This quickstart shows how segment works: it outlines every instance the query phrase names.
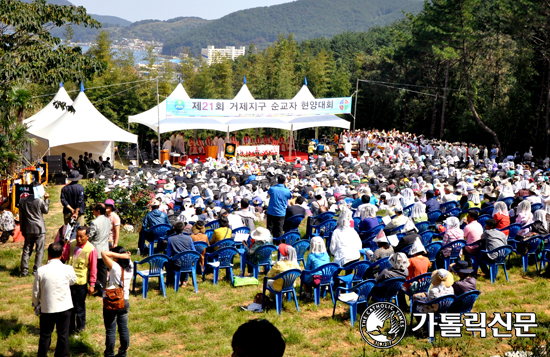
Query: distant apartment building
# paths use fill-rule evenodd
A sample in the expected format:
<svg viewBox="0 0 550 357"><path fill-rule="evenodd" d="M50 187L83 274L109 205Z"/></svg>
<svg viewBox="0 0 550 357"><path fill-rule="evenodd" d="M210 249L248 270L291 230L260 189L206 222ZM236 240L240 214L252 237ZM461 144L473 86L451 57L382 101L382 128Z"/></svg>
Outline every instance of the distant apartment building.
<svg viewBox="0 0 550 357"><path fill-rule="evenodd" d="M246 50L244 46L237 48L234 46L227 46L224 48L216 48L213 46L209 46L205 49L201 49L201 53L202 57L206 59L208 65L215 63L221 62L222 58L227 58L233 60L240 56L244 56Z"/></svg>

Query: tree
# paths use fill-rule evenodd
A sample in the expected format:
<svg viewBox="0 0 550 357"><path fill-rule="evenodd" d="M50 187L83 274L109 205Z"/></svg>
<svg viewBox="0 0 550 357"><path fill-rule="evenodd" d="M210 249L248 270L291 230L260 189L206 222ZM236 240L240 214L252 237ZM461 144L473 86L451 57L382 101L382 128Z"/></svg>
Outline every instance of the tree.
<svg viewBox="0 0 550 357"><path fill-rule="evenodd" d="M22 152L29 141L26 135L26 129L16 118L22 119L29 96L16 85L27 83L51 86L57 85L62 81L76 81L83 78L88 78L104 69L102 64L84 55L79 47L72 48L62 44L60 39L52 36L49 30L69 24L82 25L98 29L100 24L87 15L83 7L52 5L43 0L37 0L30 4L11 0L0 0L0 71L0 175L5 176L16 165L21 165Z"/></svg>

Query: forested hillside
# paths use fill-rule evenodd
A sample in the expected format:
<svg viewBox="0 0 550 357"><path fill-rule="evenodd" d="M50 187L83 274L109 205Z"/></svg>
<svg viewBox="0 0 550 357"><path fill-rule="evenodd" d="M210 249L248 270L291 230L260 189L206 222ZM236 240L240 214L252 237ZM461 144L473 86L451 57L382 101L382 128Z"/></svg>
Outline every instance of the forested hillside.
<svg viewBox="0 0 550 357"><path fill-rule="evenodd" d="M167 21L149 20L140 21L133 23L127 27L112 29L111 37L115 39L126 38L137 38L145 41L149 41L153 40L163 42L183 34L191 30L199 27L209 22L208 20L196 17L178 17Z"/></svg>
<svg viewBox="0 0 550 357"><path fill-rule="evenodd" d="M261 7L235 12L182 35L166 41L164 48L164 54L177 53L187 46L196 54L208 45L221 46L233 45L237 46L246 45L253 43L262 47L276 40L280 34L287 35L293 32L295 40L303 40L318 37L329 37L345 31L364 31L375 25L383 26L404 17L403 11L417 13L422 8L423 0L299 0L294 2L268 7Z"/></svg>

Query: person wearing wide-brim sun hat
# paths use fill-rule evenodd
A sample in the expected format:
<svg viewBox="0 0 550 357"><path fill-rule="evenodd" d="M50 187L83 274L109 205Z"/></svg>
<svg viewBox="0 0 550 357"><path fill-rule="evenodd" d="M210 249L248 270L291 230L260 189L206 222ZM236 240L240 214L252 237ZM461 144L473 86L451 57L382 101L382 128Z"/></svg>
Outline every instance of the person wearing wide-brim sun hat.
<svg viewBox="0 0 550 357"><path fill-rule="evenodd" d="M423 293L415 294L413 297L414 300L425 302L433 301L433 300L442 296L450 295L454 295L454 288L453 290L454 279L452 273L444 269L438 269L433 272L431 279L432 285L430 289L427 294ZM433 312L437 311L438 307L437 305L420 305L418 311L421 312Z"/></svg>

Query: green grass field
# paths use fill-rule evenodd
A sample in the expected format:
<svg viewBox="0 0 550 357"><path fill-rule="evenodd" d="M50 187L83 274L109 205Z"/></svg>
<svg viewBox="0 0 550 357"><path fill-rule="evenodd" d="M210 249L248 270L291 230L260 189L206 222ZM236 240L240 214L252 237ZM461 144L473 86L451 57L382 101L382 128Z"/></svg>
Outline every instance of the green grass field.
<svg viewBox="0 0 550 357"><path fill-rule="evenodd" d="M283 333L287 346L285 356L391 356L395 355L414 356L491 356L515 349L528 350L547 342L550 323L550 285L548 280L538 276L533 264L524 275L518 258L512 258L509 272L510 280L508 284L501 271L494 286L484 277L478 278L478 288L482 293L473 310L487 312L488 318L495 312L535 312L539 326L535 331L538 337L534 339L495 339L488 331L488 338L482 339L465 332L463 338L443 339L438 336L433 346L425 339L417 339L411 334L406 336L398 346L389 350L376 350L363 342L357 324L351 328L348 308L339 304L336 310L336 318L332 319L332 303L328 295L317 308L313 302L299 300L300 314L296 310L293 303L285 302L282 315L278 317L274 310L259 314L240 311L240 306L250 304L255 294L262 291L260 285L234 288L224 279L216 287L212 283L212 274L203 282L199 279L199 293L195 294L191 283L176 294L172 288L168 288L166 298L162 297L157 280L152 281L147 299L142 299L141 280L137 280L136 292L130 296L130 356L228 356L232 354L231 339L238 326L250 319L267 318ZM31 307L32 277L19 278L19 267L22 243L0 245L0 356L33 356L37 354L39 322ZM104 348L104 331L101 298L87 297L87 328L78 339L71 338L71 353L76 356L102 356ZM50 212L46 221L48 229L46 246L52 242L56 231L63 224L59 198L60 186L48 189L51 196ZM120 244L136 254L137 234L122 233ZM56 340L54 334L50 352L52 356ZM236 259L236 274L240 273ZM34 254L30 263L31 268L34 261Z"/></svg>

